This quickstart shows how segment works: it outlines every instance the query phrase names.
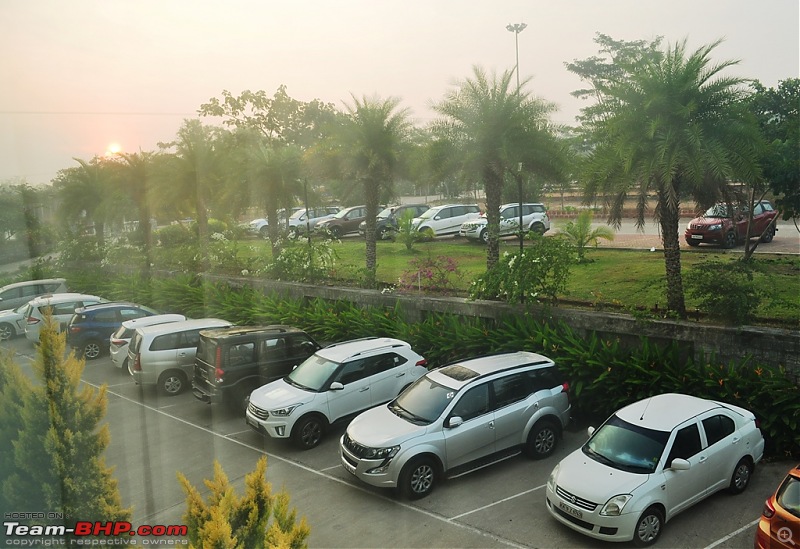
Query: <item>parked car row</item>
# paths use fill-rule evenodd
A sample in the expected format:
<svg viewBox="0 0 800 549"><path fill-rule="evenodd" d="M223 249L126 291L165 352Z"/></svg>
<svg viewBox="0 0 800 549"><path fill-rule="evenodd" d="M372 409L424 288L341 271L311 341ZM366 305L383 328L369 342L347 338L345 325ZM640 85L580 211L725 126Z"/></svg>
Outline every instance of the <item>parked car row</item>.
<svg viewBox="0 0 800 549"><path fill-rule="evenodd" d="M368 337L321 346L309 335L294 326L235 326L226 320L213 318L192 319L125 302L109 302L97 296L63 293L38 297L21 306L29 340L38 341L38 328L49 308L67 332L68 344L89 360L109 349L114 367L126 367L136 384L154 386L164 396L174 396L192 387L194 396L205 403L225 403L244 415L247 426L264 436L289 440L304 451L317 447L333 424L347 425L337 447L342 467L360 481L379 488L391 488L410 500L425 497L441 483L523 453L536 461L552 456L571 418L570 385L553 361L539 353L516 351L464 359L434 369L406 342L388 337ZM555 521L584 535L604 541L632 541L639 546L654 544L671 518L722 489L737 495L746 489L764 451L764 440L752 413L740 407L681 394L663 394L635 402L614 413L597 429L589 428L587 443L554 466L546 485L544 506ZM794 468L766 504L756 535L755 547L788 546L800 522L800 469Z"/></svg>

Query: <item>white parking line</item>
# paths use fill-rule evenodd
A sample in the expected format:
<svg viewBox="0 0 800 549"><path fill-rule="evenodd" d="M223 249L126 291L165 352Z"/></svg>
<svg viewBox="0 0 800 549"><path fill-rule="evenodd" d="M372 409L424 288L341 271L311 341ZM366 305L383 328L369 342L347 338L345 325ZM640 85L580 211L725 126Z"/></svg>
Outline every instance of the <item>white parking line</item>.
<svg viewBox="0 0 800 549"><path fill-rule="evenodd" d="M192 423L186 420L149 405L139 402L121 394L106 390L107 394L111 394L124 400L209 434L265 455L271 459L280 461L285 464L299 468L306 472L316 475L371 496L380 498L402 507L408 510L422 514L432 519L452 525L474 533L516 549L528 549L528 546L522 545L488 532L423 509L418 508L404 502L374 493L360 486L349 483L344 480L274 454L264 451L260 448ZM86 384L99 389L99 385L86 381L82 381Z"/></svg>
<svg viewBox="0 0 800 549"><path fill-rule="evenodd" d="M238 431L239 432L230 433L223 435L227 438L247 433L249 433L253 432L251 428L246 430Z"/></svg>
<svg viewBox="0 0 800 549"><path fill-rule="evenodd" d="M738 535L757 524L760 519L757 519L733 532L709 545L703 549L711 549L721 544Z"/></svg>
<svg viewBox="0 0 800 549"><path fill-rule="evenodd" d="M467 515L480 511L487 509L494 506L516 498L541 489L547 485L542 485L496 501L492 503L455 516L447 520L451 521L456 520Z"/></svg>

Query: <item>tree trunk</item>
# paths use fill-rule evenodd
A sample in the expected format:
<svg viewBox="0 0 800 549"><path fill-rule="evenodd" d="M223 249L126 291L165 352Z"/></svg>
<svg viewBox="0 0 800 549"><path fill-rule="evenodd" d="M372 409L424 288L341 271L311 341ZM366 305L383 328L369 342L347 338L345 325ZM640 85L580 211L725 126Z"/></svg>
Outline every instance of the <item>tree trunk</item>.
<svg viewBox="0 0 800 549"><path fill-rule="evenodd" d="M684 294L682 284L680 248L678 209L670 213L668 205L662 204L660 222L662 241L664 249L667 289L667 308L682 318L686 318Z"/></svg>
<svg viewBox="0 0 800 549"><path fill-rule="evenodd" d="M380 197L380 187L379 182L365 179L364 183L366 214L366 226L365 230L366 244L365 254L366 260L366 284L370 287L374 286L376 278L377 255L376 242L377 238L376 231L376 219L378 212Z"/></svg>
<svg viewBox="0 0 800 549"><path fill-rule="evenodd" d="M487 254L487 270L490 270L499 260L499 231L500 213L502 186L503 180L501 175L496 174L492 170L488 169L483 174L486 198L486 207L488 237Z"/></svg>

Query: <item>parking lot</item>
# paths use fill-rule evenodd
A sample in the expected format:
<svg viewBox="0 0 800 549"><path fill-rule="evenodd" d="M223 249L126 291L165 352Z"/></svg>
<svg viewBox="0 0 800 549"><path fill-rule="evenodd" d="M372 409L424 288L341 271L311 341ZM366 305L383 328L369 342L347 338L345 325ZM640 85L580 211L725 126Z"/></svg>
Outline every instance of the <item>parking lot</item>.
<svg viewBox="0 0 800 549"><path fill-rule="evenodd" d="M107 419L112 437L106 456L107 464L115 466L124 505L133 508L133 524L183 524L184 496L175 475L180 471L205 492L202 480L213 476L213 460L218 460L241 494L244 475L252 471L260 455L268 455L268 479L276 491L286 487L300 516L305 516L311 528L310 547L622 547L593 541L562 526L549 516L544 505L544 487L549 473L557 461L582 444L586 437L584 428L568 431L555 457L537 463L522 456L439 485L430 497L414 502L400 501L393 492L378 490L360 483L339 465L338 440L345 428L334 428L320 446L305 453L284 442L264 439L226 408L201 404L188 391L176 397L159 397L152 387L139 388L125 371L116 370L107 356L87 363L82 380L93 386L108 385ZM793 463L784 461L759 465L749 489L739 497L718 493L668 523L657 546L667 548L752 547L755 525L765 501ZM21 365L27 369L35 349L26 339L20 337L4 344L16 350Z"/></svg>

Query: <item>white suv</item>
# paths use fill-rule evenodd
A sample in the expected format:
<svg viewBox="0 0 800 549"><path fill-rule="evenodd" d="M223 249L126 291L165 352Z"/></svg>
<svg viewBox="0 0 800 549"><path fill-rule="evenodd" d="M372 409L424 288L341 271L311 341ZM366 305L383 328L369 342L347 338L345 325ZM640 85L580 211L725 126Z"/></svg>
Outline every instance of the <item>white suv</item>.
<svg viewBox="0 0 800 549"><path fill-rule="evenodd" d="M467 205L463 204L450 204L430 208L412 221L412 226L422 235L428 239L438 236L449 235L454 235L458 233L462 224L468 221L478 219L480 215L480 207L476 204Z"/></svg>
<svg viewBox="0 0 800 549"><path fill-rule="evenodd" d="M533 231L538 234L543 234L550 229L550 222L545 205L538 203L522 203L522 222L525 232ZM500 207L500 217L499 236L518 234L520 212L519 203L510 203ZM472 239L479 239L484 242L488 242L488 220L484 214L478 219L469 221L461 225L458 235Z"/></svg>
<svg viewBox="0 0 800 549"><path fill-rule="evenodd" d="M302 449L311 449L319 444L328 425L347 419L364 410L387 402L394 398L409 385L427 372L426 360L411 349L409 344L398 339L372 337L337 343L321 349L298 366L286 377L263 386L252 392L246 414L246 423L260 433L275 438L290 438Z"/></svg>
<svg viewBox="0 0 800 549"><path fill-rule="evenodd" d="M406 497L413 499L427 496L444 476L457 476L518 454L522 449L535 460L552 455L570 416L569 387L551 359L535 353L521 351L477 358L454 363L429 372L389 404L364 412L352 421L340 441L340 458L345 469L366 483L379 487L396 487Z"/></svg>
<svg viewBox="0 0 800 549"><path fill-rule="evenodd" d="M39 341L40 332L46 312L50 311L54 320L58 323L60 330L64 330L77 309L90 305L108 301L98 296L75 293L60 293L58 294L38 297L28 303L23 313L25 319L25 335L28 340L35 343Z"/></svg>

